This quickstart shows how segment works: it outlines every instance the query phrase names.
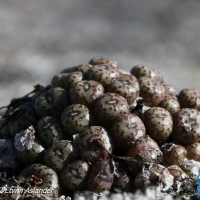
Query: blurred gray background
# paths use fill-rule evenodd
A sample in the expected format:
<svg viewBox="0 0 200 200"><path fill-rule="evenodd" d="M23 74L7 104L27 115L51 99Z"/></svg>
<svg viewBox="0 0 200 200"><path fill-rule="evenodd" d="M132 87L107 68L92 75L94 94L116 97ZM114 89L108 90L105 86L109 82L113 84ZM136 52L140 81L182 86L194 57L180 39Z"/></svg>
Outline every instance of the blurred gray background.
<svg viewBox="0 0 200 200"><path fill-rule="evenodd" d="M121 68L129 70L135 65L140 64L147 65L157 70L163 74L165 82L174 86L179 91L184 88L196 88L200 90L200 0L195 0L128 0L119 1L115 0L100 0L102 1L89 0L0 0L0 106L7 105L13 97L19 97L31 91L34 85L38 83L46 85L50 82L53 76L65 68L87 62L93 57L99 55L112 58L117 60Z"/></svg>

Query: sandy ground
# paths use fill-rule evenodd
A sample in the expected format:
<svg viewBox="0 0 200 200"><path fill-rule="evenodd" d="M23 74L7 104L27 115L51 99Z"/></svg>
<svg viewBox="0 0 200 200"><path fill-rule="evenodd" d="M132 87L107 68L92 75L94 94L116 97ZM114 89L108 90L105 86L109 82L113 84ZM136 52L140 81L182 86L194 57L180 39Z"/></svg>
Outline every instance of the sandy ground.
<svg viewBox="0 0 200 200"><path fill-rule="evenodd" d="M74 1L64 0L0 0L0 7L0 106L7 105L12 98L21 96L32 90L33 85L38 83L46 85L50 82L53 76L65 68L87 62L93 57L99 55L116 59L122 68L129 70L135 65L140 64L144 64L156 69L162 73L166 83L172 84L179 91L184 88L195 88L200 89L200 1L176 0L157 0L145 1L137 0L133 1L127 0L120 1L106 0L97 1L91 0Z"/></svg>

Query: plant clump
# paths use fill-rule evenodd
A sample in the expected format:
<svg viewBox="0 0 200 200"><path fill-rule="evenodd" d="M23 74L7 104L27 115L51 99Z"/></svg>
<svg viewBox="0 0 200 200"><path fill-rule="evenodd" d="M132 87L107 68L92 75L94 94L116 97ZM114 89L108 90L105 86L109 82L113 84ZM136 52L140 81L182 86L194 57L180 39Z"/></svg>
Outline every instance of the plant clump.
<svg viewBox="0 0 200 200"><path fill-rule="evenodd" d="M121 69L116 60L99 56L92 58L89 62L67 68L53 77L47 86L36 85L30 93L22 97L11 100L10 104L2 109L0 121L0 187L14 187L23 192L15 195L7 193L0 194L0 199L57 199L61 197L74 198L78 193L85 194L93 194L97 196L103 192L108 191L112 194L125 192L137 195L138 189L142 192L149 188L155 188L161 194L169 194L175 197L186 199L196 195L198 173L200 172L200 107L200 92L196 89L184 89L178 93L173 86L165 82L163 76L157 71L147 66L141 65L136 65L128 72ZM47 190L52 191L47 194L34 192L30 193L23 191L27 189L38 190Z"/></svg>

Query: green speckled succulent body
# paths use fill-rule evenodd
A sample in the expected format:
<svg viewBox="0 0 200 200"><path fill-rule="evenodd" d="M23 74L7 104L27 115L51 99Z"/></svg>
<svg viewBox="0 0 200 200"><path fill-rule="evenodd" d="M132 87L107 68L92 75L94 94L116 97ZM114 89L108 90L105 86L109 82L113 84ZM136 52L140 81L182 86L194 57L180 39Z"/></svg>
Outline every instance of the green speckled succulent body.
<svg viewBox="0 0 200 200"><path fill-rule="evenodd" d="M172 135L174 139L175 140L179 142L180 144L184 145L188 145L200 141L200 113L198 110L190 108L183 108L181 109L173 115L173 122L174 122Z"/></svg>
<svg viewBox="0 0 200 200"><path fill-rule="evenodd" d="M177 97L174 94L166 93L164 98L160 104L158 106L163 108L170 112L172 114L173 114L180 110L180 104Z"/></svg>
<svg viewBox="0 0 200 200"><path fill-rule="evenodd" d="M164 82L163 79L162 75L160 73L153 69L147 66L141 65L138 65L134 66L131 70L131 74L132 74L138 78L143 77L147 77L152 79L157 82L162 83Z"/></svg>
<svg viewBox="0 0 200 200"><path fill-rule="evenodd" d="M35 108L36 112L40 117L49 116L53 116L61 114L62 110L67 107L70 103L68 93L63 88L57 87L49 90L37 98L35 104Z"/></svg>
<svg viewBox="0 0 200 200"><path fill-rule="evenodd" d="M133 142L142 137L145 136L146 132L146 129L141 119L136 115L132 113L128 114L123 114L118 117L110 126L110 134L113 140L114 145L117 151L124 151L128 149L131 145Z"/></svg>
<svg viewBox="0 0 200 200"><path fill-rule="evenodd" d="M103 86L99 83L95 81L91 80L83 80L85 81L80 81L73 85L70 90L70 98L72 103L77 104L81 104L85 105L90 108L93 108L96 98L97 99L103 95L104 94L104 90Z"/></svg>
<svg viewBox="0 0 200 200"><path fill-rule="evenodd" d="M176 97L178 94L175 88L171 85L167 84L163 84L163 85L165 89L166 93L175 95Z"/></svg>
<svg viewBox="0 0 200 200"><path fill-rule="evenodd" d="M51 84L53 88L60 87L66 89L67 91L71 88L72 84L73 84L82 80L83 78L83 73L78 71L77 71L75 72L74 72L66 74L62 73L55 76L53 78L51 82Z"/></svg>
<svg viewBox="0 0 200 200"><path fill-rule="evenodd" d="M92 65L87 63L84 63L73 67L69 67L63 70L62 70L61 74L67 74L75 72L81 72L83 76L83 80L86 79L86 74L88 70L88 69L92 67Z"/></svg>
<svg viewBox="0 0 200 200"><path fill-rule="evenodd" d="M181 90L178 96L180 102L181 108L193 108L198 110L199 112L200 110L200 91L199 91L196 89L185 89Z"/></svg>
<svg viewBox="0 0 200 200"><path fill-rule="evenodd" d="M37 189L48 189L50 193L46 193L46 197L47 196L54 199L58 198L59 192L58 176L57 176L56 172L52 170L52 169L44 165L40 164L32 164L34 165L30 165L23 170L19 175L17 178L17 180L20 184L28 186L31 188L34 187Z"/></svg>
<svg viewBox="0 0 200 200"><path fill-rule="evenodd" d="M190 159L197 160L195 161L200 161L200 143L198 142L191 144L187 146L186 147L187 153L187 157Z"/></svg>
<svg viewBox="0 0 200 200"><path fill-rule="evenodd" d="M118 78L119 78L120 74L118 70L114 69L113 67L108 64L98 64L100 65L95 65L88 70L86 75L89 80L93 80L98 82L102 84L104 87L108 85L109 83Z"/></svg>
<svg viewBox="0 0 200 200"><path fill-rule="evenodd" d="M81 133L86 129L93 124L93 119L92 115L90 111L85 105L79 104L72 104L72 105L68 107L62 112L61 119L63 126L66 131L66 135L67 133L70 137L71 136L75 134Z"/></svg>
<svg viewBox="0 0 200 200"><path fill-rule="evenodd" d="M60 180L62 184L65 188L66 189L70 191L77 191L82 190L86 188L86 180L88 175L89 169L89 165L86 161L82 160L77 160L67 165L67 167L62 170L59 176Z"/></svg>
<svg viewBox="0 0 200 200"><path fill-rule="evenodd" d="M122 96L126 99L129 104L131 104L136 100L139 95L140 87L139 89L139 84L136 78L135 77L130 75L131 76L127 76L121 77L115 80L109 84L106 88L106 90L107 92L116 93Z"/></svg>
<svg viewBox="0 0 200 200"><path fill-rule="evenodd" d="M122 114L126 114L130 113L130 109L128 104L125 98L118 94L114 93L106 93L98 99L95 104L94 109L94 114L96 119L100 125L105 125L111 123L112 121L113 120Z"/></svg>
<svg viewBox="0 0 200 200"><path fill-rule="evenodd" d="M145 125L147 133L153 139L157 141L163 140L169 137L172 131L173 126L173 122L171 114L165 109L160 107L151 107L150 109L145 112Z"/></svg>
<svg viewBox="0 0 200 200"><path fill-rule="evenodd" d="M63 139L66 138L65 134L63 132L60 121L56 118L52 116L47 116L42 118L38 121L36 129L37 131L37 133L42 142L44 143L46 147L50 146L51 144L55 142Z"/></svg>
<svg viewBox="0 0 200 200"><path fill-rule="evenodd" d="M72 144L71 145L71 141L65 140L60 140L51 145L48 149L45 150L44 155L44 161L45 165L46 165L52 168L54 171L58 172L68 164L71 162L75 160L75 156Z"/></svg>
<svg viewBox="0 0 200 200"><path fill-rule="evenodd" d="M111 66L116 69L118 69L118 64L116 60L110 58L100 57L102 56L97 56L93 58L88 62L92 65L105 64L109 64Z"/></svg>
<svg viewBox="0 0 200 200"><path fill-rule="evenodd" d="M165 90L163 85L158 82L153 80L153 79L146 77L142 77L138 80L140 87L140 96L143 97L144 101L148 103L151 106L157 106L164 98L165 94Z"/></svg>

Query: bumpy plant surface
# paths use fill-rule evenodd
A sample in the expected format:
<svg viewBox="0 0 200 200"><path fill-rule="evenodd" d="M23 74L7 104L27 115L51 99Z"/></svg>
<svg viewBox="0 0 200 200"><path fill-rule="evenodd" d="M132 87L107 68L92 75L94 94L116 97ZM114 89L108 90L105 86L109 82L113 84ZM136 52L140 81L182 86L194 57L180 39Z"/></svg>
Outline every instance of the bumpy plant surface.
<svg viewBox="0 0 200 200"><path fill-rule="evenodd" d="M11 187L23 191L17 194L1 192L0 199L56 199L76 196L77 192L85 193L89 192L98 195L107 190L111 193L121 193L126 192L134 194L138 189L144 192L148 187L153 187L161 193L187 199L196 195L198 182L197 177L200 170L199 144L200 138L200 92L195 88L190 89L186 88L177 93L174 87L167 83L159 72L147 66L139 65L130 68L130 72L125 71L120 68L116 60L102 57L94 57L89 62L64 69L49 80L49 85L44 86L37 84L29 94L11 100L9 105L1 108L0 129L0 188ZM28 190L36 192L23 192ZM45 193L48 188L49 192Z"/></svg>

